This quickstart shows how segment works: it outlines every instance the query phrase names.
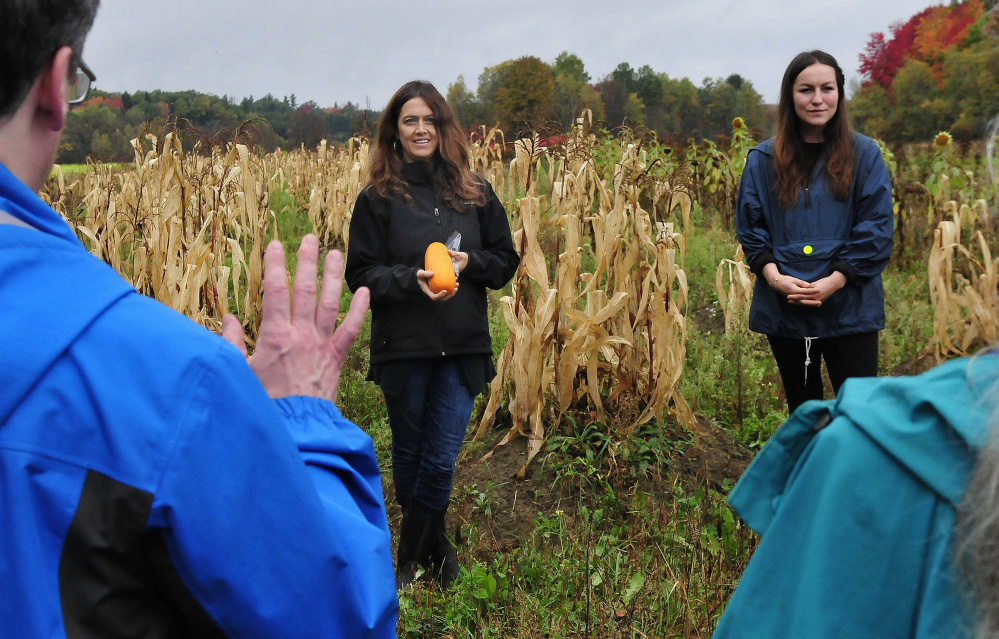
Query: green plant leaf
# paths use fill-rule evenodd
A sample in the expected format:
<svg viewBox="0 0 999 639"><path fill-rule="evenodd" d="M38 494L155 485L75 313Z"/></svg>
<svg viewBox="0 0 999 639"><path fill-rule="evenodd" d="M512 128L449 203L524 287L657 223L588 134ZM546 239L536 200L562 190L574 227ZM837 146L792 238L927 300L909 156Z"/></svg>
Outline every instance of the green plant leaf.
<svg viewBox="0 0 999 639"><path fill-rule="evenodd" d="M645 575L641 571L632 576L624 593L623 597L625 604L630 603L636 594L641 590L645 583Z"/></svg>

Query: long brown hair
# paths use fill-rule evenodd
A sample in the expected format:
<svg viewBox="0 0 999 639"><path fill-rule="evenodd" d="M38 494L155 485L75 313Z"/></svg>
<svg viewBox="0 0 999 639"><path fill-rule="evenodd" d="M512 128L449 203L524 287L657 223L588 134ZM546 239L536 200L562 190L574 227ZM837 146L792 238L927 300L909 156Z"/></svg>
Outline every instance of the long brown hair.
<svg viewBox="0 0 999 639"><path fill-rule="evenodd" d="M851 128L848 115L844 88L845 80L843 72L833 56L819 50L802 52L792 60L786 70L782 81L777 119L777 130L775 138L775 156L776 190L779 204L785 209L790 209L797 203L802 188L807 185L810 177L806 172L807 166L804 142L801 130L801 122L795 110L794 95L794 83L804 69L817 63L834 68L838 92L838 102L836 112L824 128L825 150L827 157L826 170L836 199L843 202L847 199L853 174L854 156Z"/></svg>
<svg viewBox="0 0 999 639"><path fill-rule="evenodd" d="M436 88L429 82L414 80L403 85L390 100L379 121L377 140L371 163L371 176L369 184L378 195L385 197L392 195L408 197L408 185L402 178L403 157L398 130L398 120L402 107L411 99L422 98L433 113L438 139L438 145L432 159L435 178L441 188L441 199L448 206L462 212L468 209L469 204L483 205L487 202L482 181L469 169L467 139L450 106Z"/></svg>

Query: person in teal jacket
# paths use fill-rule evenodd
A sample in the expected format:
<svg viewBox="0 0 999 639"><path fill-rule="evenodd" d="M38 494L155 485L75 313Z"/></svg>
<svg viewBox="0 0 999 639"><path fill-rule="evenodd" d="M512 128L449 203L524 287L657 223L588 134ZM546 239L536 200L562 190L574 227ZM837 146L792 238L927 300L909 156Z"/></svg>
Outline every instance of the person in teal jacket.
<svg viewBox="0 0 999 639"><path fill-rule="evenodd" d="M318 243L314 235L303 238L291 302L280 243L272 243L265 256L263 314L256 350L247 364L240 323L229 315L224 321L225 340L136 291L83 246L63 219L36 195L49 176L70 102L84 99L93 76L81 59L82 45L97 12L97 0L0 0L0 367L0 636L21 638L200 637L292 638L394 637L398 605L380 476L371 438L342 416L334 403L341 368L367 311L368 290L358 290L343 321L337 326L343 257L334 252L326 258L324 283L317 302Z"/></svg>
<svg viewBox="0 0 999 639"><path fill-rule="evenodd" d="M955 516L978 456L996 422L999 354L953 360L915 377L846 380L837 400L807 402L773 435L751 464L730 495L730 504L762 538L721 618L713 639L805 637L952 639L970 636L973 620L963 602L963 586L954 565Z"/></svg>

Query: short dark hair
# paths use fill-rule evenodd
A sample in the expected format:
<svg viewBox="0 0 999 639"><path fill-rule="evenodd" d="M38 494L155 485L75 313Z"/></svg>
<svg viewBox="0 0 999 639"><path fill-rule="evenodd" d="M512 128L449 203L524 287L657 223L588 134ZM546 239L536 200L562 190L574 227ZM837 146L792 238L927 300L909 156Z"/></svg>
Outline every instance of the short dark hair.
<svg viewBox="0 0 999 639"><path fill-rule="evenodd" d="M58 50L64 46L70 46L79 60L85 40L91 28L100 0L0 0L0 90L0 118L10 115L20 106L39 75Z"/></svg>

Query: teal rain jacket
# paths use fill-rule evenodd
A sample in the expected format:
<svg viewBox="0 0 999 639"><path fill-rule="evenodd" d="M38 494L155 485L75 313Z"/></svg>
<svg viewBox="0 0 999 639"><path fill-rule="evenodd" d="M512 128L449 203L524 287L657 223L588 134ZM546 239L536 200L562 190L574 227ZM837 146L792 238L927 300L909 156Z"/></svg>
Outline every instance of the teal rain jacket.
<svg viewBox="0 0 999 639"><path fill-rule="evenodd" d="M995 421L995 384L999 378L999 355L953 360L916 377L847 379L837 400L808 402L796 411L757 455L729 497L731 505L762 539L720 621L713 639L748 638L876 638L953 639L968 636L968 622L956 591L950 553L955 514L977 455Z"/></svg>
<svg viewBox="0 0 999 639"><path fill-rule="evenodd" d="M133 289L80 244L64 220L0 164L0 278L0 636L17 638L182 637L312 638L317 637L394 637L397 607L388 530L378 467L371 438L340 415L334 403L302 396L271 400L237 349L210 332Z"/></svg>

